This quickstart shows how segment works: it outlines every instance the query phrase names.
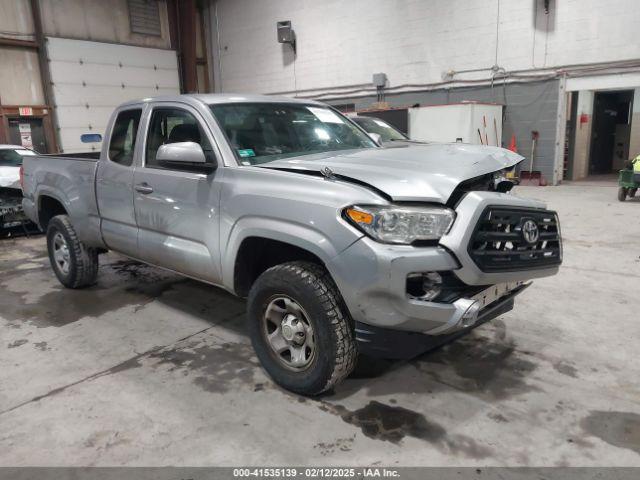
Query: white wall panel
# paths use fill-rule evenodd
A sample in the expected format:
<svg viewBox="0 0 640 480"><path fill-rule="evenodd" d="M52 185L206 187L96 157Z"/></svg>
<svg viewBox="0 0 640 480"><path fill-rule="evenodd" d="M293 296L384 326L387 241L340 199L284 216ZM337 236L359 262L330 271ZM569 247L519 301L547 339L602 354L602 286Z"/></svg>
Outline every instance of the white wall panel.
<svg viewBox="0 0 640 480"><path fill-rule="evenodd" d="M443 72L451 70L488 69L497 64L509 71L538 69L567 65L635 59L640 58L640 43L637 39L637 26L640 22L640 2L636 0L552 0L550 14L544 14L543 0L217 0L212 11L212 27L219 26L214 38L220 50L211 53L216 70L217 89L227 91L274 93L314 89L322 93L325 89L353 85L370 84L373 72L387 72L390 87L406 84L429 84L441 82ZM289 46L276 43L276 22L280 20L291 20L297 37L298 51L295 68ZM490 71L462 74L463 79L489 78Z"/></svg>
<svg viewBox="0 0 640 480"><path fill-rule="evenodd" d="M84 133L98 133L103 134L110 115L115 107L123 102L146 97L179 93L179 82L176 53L172 50L168 50L48 37L47 42L47 49L53 85L55 111L60 132L61 150L68 152L82 152L100 148L100 144L81 144L80 135Z"/></svg>
<svg viewBox="0 0 640 480"><path fill-rule="evenodd" d="M459 138L463 143L499 146L502 138L502 106L474 103L426 106L409 109L409 137L415 140L431 142L456 142Z"/></svg>

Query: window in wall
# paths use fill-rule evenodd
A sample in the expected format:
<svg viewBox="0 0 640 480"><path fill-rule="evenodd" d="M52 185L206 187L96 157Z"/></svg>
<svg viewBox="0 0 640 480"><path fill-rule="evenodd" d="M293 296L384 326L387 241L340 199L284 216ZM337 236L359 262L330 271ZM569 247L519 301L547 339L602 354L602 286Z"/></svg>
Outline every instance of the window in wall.
<svg viewBox="0 0 640 480"><path fill-rule="evenodd" d="M130 28L132 33L136 33L148 35L161 36L161 26L158 2L157 0L128 0L128 5L130 21Z"/></svg>
<svg viewBox="0 0 640 480"><path fill-rule="evenodd" d="M179 142L194 142L199 144L203 149L207 162L214 163L214 154L210 142L196 118L188 111L176 108L158 108L153 111L150 123L147 140L146 161L145 166L155 168L160 168L162 167L156 159L157 152L161 145Z"/></svg>
<svg viewBox="0 0 640 480"><path fill-rule="evenodd" d="M113 127L109 149L109 156L110 160L125 166L129 166L132 164L135 147L138 128L142 110L136 109L134 110L126 110L119 113Z"/></svg>

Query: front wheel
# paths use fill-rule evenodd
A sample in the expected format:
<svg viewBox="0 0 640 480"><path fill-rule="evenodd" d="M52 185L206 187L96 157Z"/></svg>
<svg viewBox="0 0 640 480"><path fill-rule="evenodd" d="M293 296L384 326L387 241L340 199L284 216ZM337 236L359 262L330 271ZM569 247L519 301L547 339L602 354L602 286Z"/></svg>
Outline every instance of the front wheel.
<svg viewBox="0 0 640 480"><path fill-rule="evenodd" d="M618 191L618 200L621 202L625 201L628 192L626 187L620 187Z"/></svg>
<svg viewBox="0 0 640 480"><path fill-rule="evenodd" d="M357 355L356 344L350 318L334 283L327 271L320 266L309 262L291 262L272 267L263 273L252 286L248 300L249 331L254 349L262 365L275 382L286 389L304 395L317 395L330 389L350 374L355 366Z"/></svg>
<svg viewBox="0 0 640 480"><path fill-rule="evenodd" d="M637 188L631 188L630 190L629 188L628 194L629 198L634 198L637 192Z"/></svg>
<svg viewBox="0 0 640 480"><path fill-rule="evenodd" d="M50 220L47 229L47 245L51 266L58 279L65 287L74 289L89 286L96 282L98 270L98 254L96 250L88 247L78 239L77 235L67 215L57 215Z"/></svg>

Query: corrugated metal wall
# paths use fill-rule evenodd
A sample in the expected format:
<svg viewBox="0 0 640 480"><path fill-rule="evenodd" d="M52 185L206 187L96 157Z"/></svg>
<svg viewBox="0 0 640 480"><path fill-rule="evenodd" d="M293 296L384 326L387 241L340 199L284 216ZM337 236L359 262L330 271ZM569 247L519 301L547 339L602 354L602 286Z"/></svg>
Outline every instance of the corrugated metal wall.
<svg viewBox="0 0 640 480"><path fill-rule="evenodd" d="M176 52L169 50L47 37L47 51L50 63L55 109L60 130L61 149L66 152L82 152L100 148L100 144L84 144L80 142L80 136L85 133L98 133L103 134L110 115L115 107L125 101L153 96L179 93L179 81Z"/></svg>
<svg viewBox="0 0 640 480"><path fill-rule="evenodd" d="M536 149L534 169L540 170L550 183L553 177L559 81L554 80L545 82L500 84L494 86L452 89L393 95L387 95L386 100L391 106L410 106L417 103L421 105L433 105L474 101L499 103L506 106L502 138L503 145L508 146L512 135L516 135L518 152L529 160L531 151L531 131L539 131L539 139ZM363 97L365 98L343 99L331 103L342 104L355 103L356 110L370 108L376 97ZM526 170L530 164L526 163Z"/></svg>

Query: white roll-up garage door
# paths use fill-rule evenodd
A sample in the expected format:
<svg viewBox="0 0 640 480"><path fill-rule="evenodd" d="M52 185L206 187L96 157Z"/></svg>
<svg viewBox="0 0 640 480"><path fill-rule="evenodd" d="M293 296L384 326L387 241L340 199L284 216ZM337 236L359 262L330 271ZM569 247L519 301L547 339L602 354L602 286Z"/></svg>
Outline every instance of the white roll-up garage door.
<svg viewBox="0 0 640 480"><path fill-rule="evenodd" d="M110 115L115 107L125 101L154 96L179 93L179 80L176 51L170 50L47 37L47 49L53 86L53 99L60 133L61 149L65 152L83 152L101 149L101 144L85 144L80 141L81 134L98 133L103 135Z"/></svg>

